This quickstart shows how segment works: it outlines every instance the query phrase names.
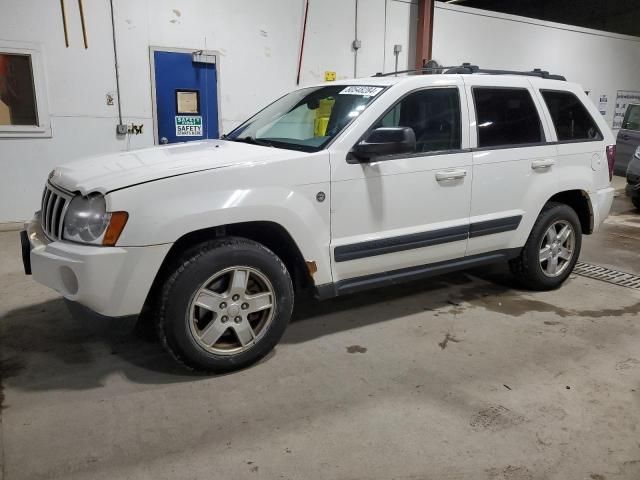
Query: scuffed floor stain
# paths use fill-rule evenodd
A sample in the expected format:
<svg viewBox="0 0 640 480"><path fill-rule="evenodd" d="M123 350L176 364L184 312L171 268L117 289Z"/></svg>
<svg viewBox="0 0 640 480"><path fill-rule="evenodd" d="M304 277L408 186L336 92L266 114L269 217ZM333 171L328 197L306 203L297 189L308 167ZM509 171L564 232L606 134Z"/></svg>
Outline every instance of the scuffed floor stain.
<svg viewBox="0 0 640 480"><path fill-rule="evenodd" d="M449 342L455 343L459 343L461 340L457 338L449 333L446 333L445 337L442 342L437 343L443 351L447 346Z"/></svg>
<svg viewBox="0 0 640 480"><path fill-rule="evenodd" d="M532 312L551 313L561 318L574 317L602 318L609 317L618 317L630 314L635 315L640 314L640 301L620 308L609 308L597 310L582 310L565 308L539 300L524 297L518 292L511 292L505 287L497 285L479 285L474 287L464 288L461 292L461 300L467 302L470 306L482 307L490 311L518 317Z"/></svg>
<svg viewBox="0 0 640 480"><path fill-rule="evenodd" d="M633 358L629 358L625 360L617 363L615 369L618 370L626 370L634 368L639 366L640 364L640 360Z"/></svg>
<svg viewBox="0 0 640 480"><path fill-rule="evenodd" d="M6 408L4 401L5 400L4 393L3 381L9 378L17 375L20 371L24 369L25 364L14 357L0 359L0 411Z"/></svg>
<svg viewBox="0 0 640 480"><path fill-rule="evenodd" d="M479 411L472 416L470 420L470 426L477 430L481 430L485 429L495 431L521 424L525 421L524 417L515 413L509 409L501 405L495 405Z"/></svg>
<svg viewBox="0 0 640 480"><path fill-rule="evenodd" d="M515 466L509 465L503 468L493 468L486 471L488 475L490 480L533 480L534 476L529 469L523 466Z"/></svg>
<svg viewBox="0 0 640 480"><path fill-rule="evenodd" d="M368 349L359 345L353 345L351 346L346 347L347 352L352 354L355 353L366 353Z"/></svg>

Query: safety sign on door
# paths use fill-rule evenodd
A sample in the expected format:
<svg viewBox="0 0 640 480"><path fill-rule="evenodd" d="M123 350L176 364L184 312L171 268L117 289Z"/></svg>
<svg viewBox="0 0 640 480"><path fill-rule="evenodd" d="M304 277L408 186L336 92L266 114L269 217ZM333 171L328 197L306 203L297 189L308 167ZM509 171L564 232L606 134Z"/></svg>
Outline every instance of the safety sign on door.
<svg viewBox="0 0 640 480"><path fill-rule="evenodd" d="M176 132L176 136L202 136L202 117L189 115L190 116L176 116L175 119Z"/></svg>

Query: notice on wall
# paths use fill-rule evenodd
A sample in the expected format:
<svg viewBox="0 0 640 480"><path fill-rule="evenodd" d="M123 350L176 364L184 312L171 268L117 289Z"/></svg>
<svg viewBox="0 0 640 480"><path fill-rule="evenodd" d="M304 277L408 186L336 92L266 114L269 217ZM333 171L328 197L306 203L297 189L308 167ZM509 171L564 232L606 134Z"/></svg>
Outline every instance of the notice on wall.
<svg viewBox="0 0 640 480"><path fill-rule="evenodd" d="M640 104L640 91L628 91L618 90L617 95L613 120L612 129L619 129L621 128L624 115L629 104Z"/></svg>
<svg viewBox="0 0 640 480"><path fill-rule="evenodd" d="M598 107L599 111L602 116L606 116L607 110L608 99L606 94L602 94L599 98L599 102Z"/></svg>
<svg viewBox="0 0 640 480"><path fill-rule="evenodd" d="M202 116L195 116L190 115L190 116L175 116L176 136L202 136Z"/></svg>

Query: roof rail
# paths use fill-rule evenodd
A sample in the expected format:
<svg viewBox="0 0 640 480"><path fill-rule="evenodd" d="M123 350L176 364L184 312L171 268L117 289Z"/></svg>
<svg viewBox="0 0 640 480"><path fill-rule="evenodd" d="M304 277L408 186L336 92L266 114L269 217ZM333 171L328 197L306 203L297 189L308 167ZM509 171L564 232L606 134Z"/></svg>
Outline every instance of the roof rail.
<svg viewBox="0 0 640 480"><path fill-rule="evenodd" d="M551 74L547 71L536 68L530 71L518 71L504 70L482 69L475 65L468 63L464 63L459 66L424 67L426 68L405 70L401 71L384 73L376 73L373 77L384 77L407 73L429 73L462 74L479 74L502 75L511 75L534 76L539 78L567 81L563 75Z"/></svg>

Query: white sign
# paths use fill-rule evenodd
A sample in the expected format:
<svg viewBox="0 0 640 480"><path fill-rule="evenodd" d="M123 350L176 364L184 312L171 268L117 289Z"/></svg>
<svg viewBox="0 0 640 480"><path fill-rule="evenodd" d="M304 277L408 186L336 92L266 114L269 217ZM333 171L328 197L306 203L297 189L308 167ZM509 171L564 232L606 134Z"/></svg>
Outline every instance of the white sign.
<svg viewBox="0 0 640 480"><path fill-rule="evenodd" d="M599 99L599 110L601 114L601 115L606 116L607 110L607 105L608 101L607 96L606 94L602 94Z"/></svg>
<svg viewBox="0 0 640 480"><path fill-rule="evenodd" d="M623 119L628 105L632 103L640 103L640 92L636 91L626 91L618 90L617 95L614 113L612 129L620 129L622 124Z"/></svg>
<svg viewBox="0 0 640 480"><path fill-rule="evenodd" d="M363 86L359 85L357 86L349 86L338 93L343 94L365 96L374 96L384 89L381 87Z"/></svg>
<svg viewBox="0 0 640 480"><path fill-rule="evenodd" d="M189 116L175 116L176 136L202 136L202 116L194 116L189 115Z"/></svg>

